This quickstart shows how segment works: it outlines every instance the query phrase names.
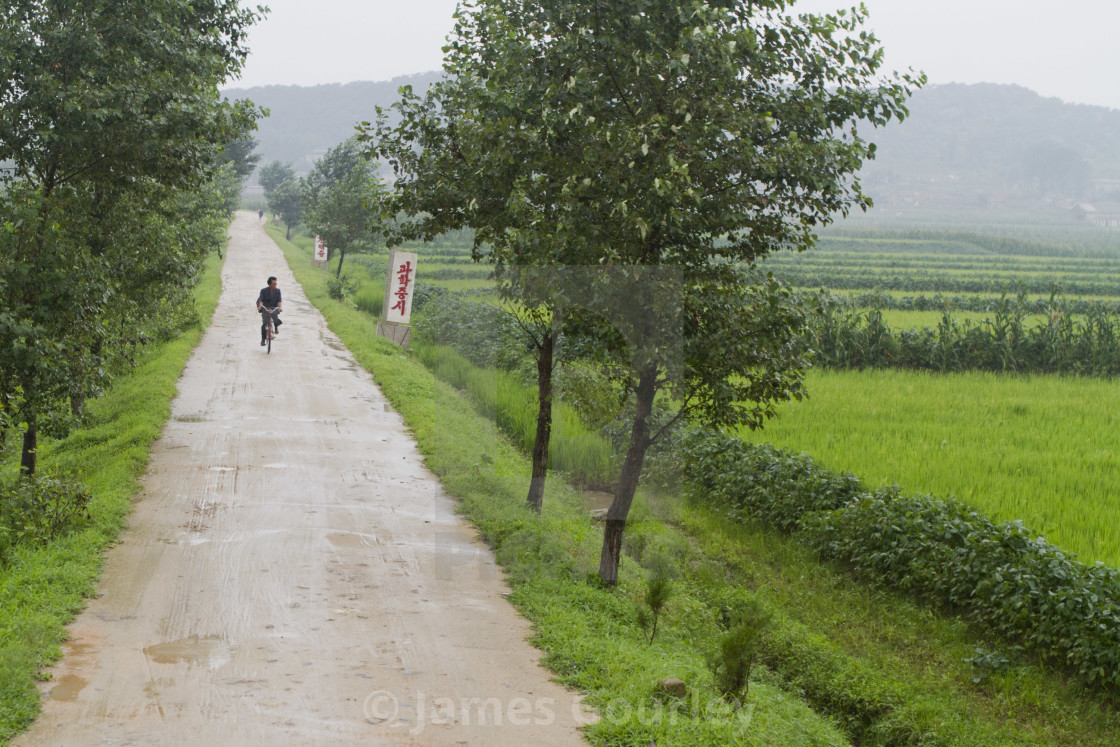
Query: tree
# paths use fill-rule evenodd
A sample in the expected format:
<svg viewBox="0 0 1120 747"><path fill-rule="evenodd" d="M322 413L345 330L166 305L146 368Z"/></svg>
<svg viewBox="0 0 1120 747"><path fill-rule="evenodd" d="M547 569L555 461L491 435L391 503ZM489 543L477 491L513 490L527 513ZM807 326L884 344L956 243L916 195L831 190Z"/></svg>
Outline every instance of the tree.
<svg viewBox="0 0 1120 747"><path fill-rule="evenodd" d="M750 266L773 251L811 247L816 228L851 209L870 206L855 173L875 149L857 132L857 122L877 126L905 115L904 102L923 75L879 76L883 53L875 36L862 30L864 9L793 17L783 0L544 0L484 0L464 4L447 47L446 78L420 97L403 88L400 125L366 129L373 146L396 170L400 208L422 216L414 233L427 236L461 225L476 228L475 254L506 265L595 265L580 300L625 327L627 382L635 411L626 457L607 518L600 574L606 584L616 583L625 523L647 451L668 425L686 418L717 426L761 425L779 400L800 396L802 360L791 343L800 319L780 285L735 266ZM659 391L675 401L662 421L654 410Z"/></svg>
<svg viewBox="0 0 1120 747"><path fill-rule="evenodd" d="M239 70L247 54L245 34L261 13L239 8L236 0L95 0L78 4L59 0L13 0L0 13L0 160L13 164L0 188L0 276L5 314L0 323L0 399L20 389L18 420L25 423L21 464L24 474L35 473L38 432L64 421L65 404L96 390L108 374L100 363L112 323L130 308L154 308L130 293L162 295L147 281L170 276L189 286L196 245L181 223L203 204L211 211L213 180L223 160L223 147L244 142L259 112L247 102L223 103L216 86ZM131 239L141 233L164 243L146 246Z"/></svg>
<svg viewBox="0 0 1120 747"><path fill-rule="evenodd" d="M322 238L328 249L328 261L338 252L339 259L336 276L340 278L346 251L357 252L371 247L384 237L386 220L382 205L385 190L372 163L361 154L355 140L352 138L329 150L319 159L306 179L303 198L305 222L312 232Z"/></svg>
<svg viewBox="0 0 1120 747"><path fill-rule="evenodd" d="M253 152L259 142L247 134L240 134L222 147L219 159L221 166L213 178L213 182L223 196L224 208L228 217L232 218L233 213L239 208L245 181L255 168L261 157Z"/></svg>
<svg viewBox="0 0 1120 747"><path fill-rule="evenodd" d="M282 162L277 159L259 168L258 182L263 188L266 198L272 195L283 182L290 180L296 180L296 174L291 164Z"/></svg>
<svg viewBox="0 0 1120 747"><path fill-rule="evenodd" d="M286 238L290 240L292 227L299 224L302 219L304 210L303 204L304 198L304 189L296 178L287 178L275 187L268 199L269 210L283 219L286 226Z"/></svg>

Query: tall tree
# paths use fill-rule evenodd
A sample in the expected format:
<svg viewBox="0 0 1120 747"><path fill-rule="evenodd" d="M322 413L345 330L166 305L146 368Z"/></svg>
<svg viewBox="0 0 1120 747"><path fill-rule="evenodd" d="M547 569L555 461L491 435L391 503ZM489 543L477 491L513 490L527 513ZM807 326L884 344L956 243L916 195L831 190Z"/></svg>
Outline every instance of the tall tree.
<svg viewBox="0 0 1120 747"><path fill-rule="evenodd" d="M158 225L173 207L179 217L192 212L176 195L208 190L227 144L244 142L259 112L247 102L224 103L216 87L239 70L246 56L246 33L261 12L240 8L235 0L94 0L78 3L67 0L12 0L0 12L0 160L13 164L0 188L0 269L6 314L0 332L0 397L21 388L20 418L25 424L22 471L35 473L38 429L60 417L60 405L76 392L93 390L103 374L97 362L108 319L135 300L126 294L159 292L135 278L156 267L144 253L170 252L165 271L182 276L196 266L180 251L193 242L182 237L183 225L162 223L164 245L142 247L130 242L110 242L106 237L134 235L150 213Z"/></svg>
<svg viewBox="0 0 1120 747"><path fill-rule="evenodd" d="M296 178L288 178L277 185L268 199L269 210L284 220L286 227L286 238L290 240L292 227L299 224L303 218L304 206L304 189Z"/></svg>
<svg viewBox="0 0 1120 747"><path fill-rule="evenodd" d="M788 344L800 318L774 281L737 270L775 251L811 247L816 229L840 213L870 205L855 173L874 150L855 127L904 117L906 99L923 75L880 75L882 52L876 37L862 29L867 13L861 8L829 15L793 15L786 0L480 0L463 4L447 48L446 78L421 98L404 89L398 127L384 120L366 135L396 171L400 208L424 216L415 231L428 236L462 224L476 229L476 253L510 265L600 265L604 270L587 276L581 302L612 319L627 342L627 379L635 410L626 457L608 516L599 573L605 583L616 584L625 524L648 448L660 436L655 408L658 392L667 391L675 401L665 421L693 418L716 426L760 425L777 401L801 395L801 361Z"/></svg>
<svg viewBox="0 0 1120 747"><path fill-rule="evenodd" d="M291 164L275 160L261 167L258 176L258 182L263 189L267 200L283 182L297 179L296 174Z"/></svg>
<svg viewBox="0 0 1120 747"><path fill-rule="evenodd" d="M309 229L322 238L328 249L328 260L338 255L337 277L341 277L342 269L346 253L362 251L373 247L384 239L386 220L383 205L385 191L373 163L362 154L355 139L351 138L329 150L316 163L312 171L304 181L304 218Z"/></svg>

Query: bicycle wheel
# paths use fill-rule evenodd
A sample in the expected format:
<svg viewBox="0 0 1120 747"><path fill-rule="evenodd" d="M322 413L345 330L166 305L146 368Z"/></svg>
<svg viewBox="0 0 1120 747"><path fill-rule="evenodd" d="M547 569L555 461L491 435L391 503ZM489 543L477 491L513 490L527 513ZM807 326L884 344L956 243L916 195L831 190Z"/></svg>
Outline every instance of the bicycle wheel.
<svg viewBox="0 0 1120 747"><path fill-rule="evenodd" d="M271 325L266 336L267 345L266 350L266 354L270 354L271 350L271 345L273 336Z"/></svg>

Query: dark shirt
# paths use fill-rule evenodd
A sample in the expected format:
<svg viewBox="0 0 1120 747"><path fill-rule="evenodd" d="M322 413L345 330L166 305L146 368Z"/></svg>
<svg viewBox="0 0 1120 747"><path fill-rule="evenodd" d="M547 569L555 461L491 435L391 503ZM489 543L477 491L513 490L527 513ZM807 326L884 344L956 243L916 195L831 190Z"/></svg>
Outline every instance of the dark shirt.
<svg viewBox="0 0 1120 747"><path fill-rule="evenodd" d="M258 302L269 308L276 308L282 300L280 288L273 289L266 287L261 290L258 298Z"/></svg>

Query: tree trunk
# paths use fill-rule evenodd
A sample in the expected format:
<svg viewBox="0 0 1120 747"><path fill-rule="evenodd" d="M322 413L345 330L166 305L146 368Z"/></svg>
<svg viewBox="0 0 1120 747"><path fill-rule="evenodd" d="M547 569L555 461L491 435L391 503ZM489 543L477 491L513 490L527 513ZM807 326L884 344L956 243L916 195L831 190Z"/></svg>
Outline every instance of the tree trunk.
<svg viewBox="0 0 1120 747"><path fill-rule="evenodd" d="M286 223L286 240L290 241L291 237L291 225L290 223Z"/></svg>
<svg viewBox="0 0 1120 747"><path fill-rule="evenodd" d="M603 583L608 586L617 586L619 565L621 560L623 535L627 518L641 474L645 455L650 443L648 419L651 413L655 394L657 373L656 367L641 372L636 393L636 413L628 449L615 495L607 514L599 574Z"/></svg>
<svg viewBox="0 0 1120 747"><path fill-rule="evenodd" d="M337 270L336 274L336 278L340 278L345 255L345 250L340 248L339 253L339 261Z"/></svg>
<svg viewBox="0 0 1120 747"><path fill-rule="evenodd" d="M21 475L28 477L34 477L36 473L37 463L37 428L33 418L29 418L28 425L23 437L23 444L21 462Z"/></svg>
<svg viewBox="0 0 1120 747"><path fill-rule="evenodd" d="M532 473L527 504L539 516L542 511L544 490L547 472L552 420L552 382L554 351L557 334L555 324L548 334L543 336L538 352L537 368L538 372L538 408L537 425L532 455Z"/></svg>

